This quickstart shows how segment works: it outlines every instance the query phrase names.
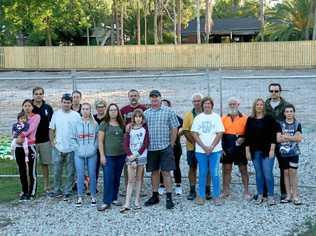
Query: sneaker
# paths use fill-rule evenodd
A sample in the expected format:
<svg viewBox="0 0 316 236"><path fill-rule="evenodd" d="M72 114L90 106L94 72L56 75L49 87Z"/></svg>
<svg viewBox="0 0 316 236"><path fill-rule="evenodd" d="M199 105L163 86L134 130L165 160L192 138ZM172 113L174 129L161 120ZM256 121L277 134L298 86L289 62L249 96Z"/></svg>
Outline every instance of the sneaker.
<svg viewBox="0 0 316 236"><path fill-rule="evenodd" d="M259 204L263 203L264 200L262 195L257 195L257 197L255 201L256 206L257 205L261 205Z"/></svg>
<svg viewBox="0 0 316 236"><path fill-rule="evenodd" d="M276 202L273 196L271 198L269 195L268 200L268 205L271 206L276 205Z"/></svg>
<svg viewBox="0 0 316 236"><path fill-rule="evenodd" d="M171 209L174 208L175 205L174 204L171 198L168 198L166 201L166 207L167 209Z"/></svg>
<svg viewBox="0 0 316 236"><path fill-rule="evenodd" d="M159 195L161 195L165 194L166 190L164 186L160 186L158 190Z"/></svg>
<svg viewBox="0 0 316 236"><path fill-rule="evenodd" d="M69 200L71 195L69 194L64 194L64 198L63 199L64 201L68 201Z"/></svg>
<svg viewBox="0 0 316 236"><path fill-rule="evenodd" d="M196 192L194 191L190 191L189 195L187 196L187 200L191 200L191 201L195 199L196 197Z"/></svg>
<svg viewBox="0 0 316 236"><path fill-rule="evenodd" d="M22 202L30 200L30 197L28 195L24 194L20 197L19 201Z"/></svg>
<svg viewBox="0 0 316 236"><path fill-rule="evenodd" d="M212 198L211 193L210 192L206 192L206 196L205 199L207 200L211 200Z"/></svg>
<svg viewBox="0 0 316 236"><path fill-rule="evenodd" d="M110 209L110 205L108 204L102 204L97 207L97 211L105 211L106 209Z"/></svg>
<svg viewBox="0 0 316 236"><path fill-rule="evenodd" d="M112 203L113 205L118 206L122 206L123 204L119 201L118 200L114 200Z"/></svg>
<svg viewBox="0 0 316 236"><path fill-rule="evenodd" d="M91 199L91 206L96 206L96 200L93 196Z"/></svg>
<svg viewBox="0 0 316 236"><path fill-rule="evenodd" d="M57 193L53 192L50 192L48 195L49 197L54 198L59 198L63 197L63 194L60 192L55 192Z"/></svg>
<svg viewBox="0 0 316 236"><path fill-rule="evenodd" d="M81 207L82 205L82 199L80 196L77 200L76 205L75 203L76 207Z"/></svg>
<svg viewBox="0 0 316 236"><path fill-rule="evenodd" d="M223 204L221 200L219 199L221 198L215 198L214 201L214 205L217 206L221 206Z"/></svg>
<svg viewBox="0 0 316 236"><path fill-rule="evenodd" d="M158 196L154 196L154 195L145 202L145 206L151 206L159 203L159 197Z"/></svg>
<svg viewBox="0 0 316 236"><path fill-rule="evenodd" d="M205 203L205 199L202 198L198 196L196 196L196 201L195 199L196 203L196 204L200 205L204 205Z"/></svg>
<svg viewBox="0 0 316 236"><path fill-rule="evenodd" d="M177 186L176 185L175 190L176 195L182 195L182 187L181 186Z"/></svg>

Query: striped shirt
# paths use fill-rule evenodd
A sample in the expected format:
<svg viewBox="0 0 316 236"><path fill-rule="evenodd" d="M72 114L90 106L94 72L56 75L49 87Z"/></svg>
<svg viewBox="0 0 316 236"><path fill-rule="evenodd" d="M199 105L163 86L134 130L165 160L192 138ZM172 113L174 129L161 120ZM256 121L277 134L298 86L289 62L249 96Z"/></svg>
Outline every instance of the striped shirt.
<svg viewBox="0 0 316 236"><path fill-rule="evenodd" d="M171 130L178 127L180 125L177 118L176 113L168 107L162 106L157 109L150 108L144 112L145 117L147 122L149 134L149 139L150 141L148 150L153 151L162 150L168 147L171 143Z"/></svg>

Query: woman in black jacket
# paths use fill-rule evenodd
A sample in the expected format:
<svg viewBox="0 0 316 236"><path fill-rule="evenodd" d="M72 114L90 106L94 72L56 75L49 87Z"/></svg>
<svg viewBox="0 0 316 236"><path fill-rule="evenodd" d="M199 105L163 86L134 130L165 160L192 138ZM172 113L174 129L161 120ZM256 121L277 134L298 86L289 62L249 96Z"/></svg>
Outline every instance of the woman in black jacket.
<svg viewBox="0 0 316 236"><path fill-rule="evenodd" d="M276 127L274 119L270 115L265 115L264 106L264 100L258 97L253 104L252 109L252 114L247 120L245 136L246 156L248 160L252 159L254 166L256 174L256 181L258 196L256 203L259 204L263 202L263 196L264 184L266 183L268 191L268 205L275 205L274 194L274 182L273 169L275 157L276 131Z"/></svg>

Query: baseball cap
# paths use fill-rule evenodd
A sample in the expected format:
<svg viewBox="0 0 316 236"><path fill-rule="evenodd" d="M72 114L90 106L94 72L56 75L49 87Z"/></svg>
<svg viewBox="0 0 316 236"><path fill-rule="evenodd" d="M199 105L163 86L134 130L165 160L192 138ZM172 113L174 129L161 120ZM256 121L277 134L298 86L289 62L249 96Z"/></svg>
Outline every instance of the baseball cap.
<svg viewBox="0 0 316 236"><path fill-rule="evenodd" d="M161 93L157 90L152 90L149 95L149 97L161 97Z"/></svg>
<svg viewBox="0 0 316 236"><path fill-rule="evenodd" d="M70 93L66 93L62 95L62 100L72 101L72 97Z"/></svg>

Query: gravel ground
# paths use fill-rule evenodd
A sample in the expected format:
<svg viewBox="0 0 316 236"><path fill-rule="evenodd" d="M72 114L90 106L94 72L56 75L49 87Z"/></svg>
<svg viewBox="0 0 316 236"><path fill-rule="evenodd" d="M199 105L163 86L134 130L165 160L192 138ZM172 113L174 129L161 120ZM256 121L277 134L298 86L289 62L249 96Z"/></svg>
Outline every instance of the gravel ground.
<svg viewBox="0 0 316 236"><path fill-rule="evenodd" d="M300 157L299 182L303 205L296 208L293 204L278 204L270 208L265 204L257 206L252 202L244 201L241 196L242 192L238 173L235 168L233 175L232 196L224 202L223 206L214 206L213 201L208 201L205 206L198 206L193 202L186 200L185 194L180 196L173 196L176 203L175 209L169 211L165 210L165 197L163 196L159 205L152 207L145 207L137 211L133 210L125 214L119 214L119 207L115 207L104 213L97 212L95 208L90 206L88 198L82 208L78 209L74 206L75 198L68 202L42 197L28 203L22 203L14 202L0 205L0 235L133 235L270 235L291 235L305 229L307 221L316 219L316 164L315 160L316 146L315 114L316 108L315 97L316 79L301 79L295 78L288 80L275 80L271 78L256 80L227 80L223 81L223 102L231 95L241 96L242 102L241 110L248 113L254 97L267 95L267 84L273 81L280 81L287 91L283 92L286 99L293 102L297 107L298 118L303 123L304 140L301 146L303 155ZM84 100L92 101L97 97L103 97L108 101L115 101L121 105L126 103L126 93L131 88L139 89L145 97L141 102L147 102L147 92L153 88L159 88L163 95L171 99L178 114L190 109L190 97L193 92L201 91L205 94L209 92L215 99L215 109L219 111L219 88L218 78L222 76L277 75L316 75L316 71L212 71L211 75L209 91L206 78L201 77L163 78L158 78L146 80L139 78L134 79L88 80L78 82L77 87L84 92ZM22 80L16 81L14 77L25 78L29 76L58 75L67 73L24 73L6 72L0 74L0 78L13 77L9 80L0 80L1 132L8 132L11 124L22 100L30 95L32 87L39 84L45 88L48 101L56 107L61 93L72 89L72 84L66 80L30 81ZM98 76L105 73L101 72L86 73L81 71L80 75ZM183 156L182 165L183 175L186 176L187 166ZM254 177L252 174L250 190L255 193ZM184 193L188 191L187 179L183 178ZM150 193L150 180L146 178L146 192ZM276 184L279 184L277 163L275 166ZM3 108L12 107L4 113ZM279 187L275 186L276 192L279 193ZM100 203L101 194L97 196Z"/></svg>

